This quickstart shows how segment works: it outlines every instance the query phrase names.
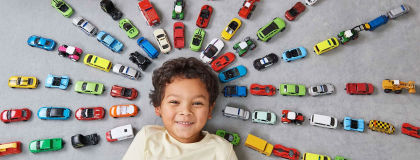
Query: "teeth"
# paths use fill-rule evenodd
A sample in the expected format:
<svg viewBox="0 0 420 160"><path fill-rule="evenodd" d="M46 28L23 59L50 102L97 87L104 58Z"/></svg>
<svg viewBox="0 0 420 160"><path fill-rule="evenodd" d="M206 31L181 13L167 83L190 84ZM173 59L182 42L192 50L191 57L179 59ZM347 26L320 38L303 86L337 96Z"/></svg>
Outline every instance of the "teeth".
<svg viewBox="0 0 420 160"><path fill-rule="evenodd" d="M187 125L193 124L193 122L186 122L179 121L176 123L180 124Z"/></svg>

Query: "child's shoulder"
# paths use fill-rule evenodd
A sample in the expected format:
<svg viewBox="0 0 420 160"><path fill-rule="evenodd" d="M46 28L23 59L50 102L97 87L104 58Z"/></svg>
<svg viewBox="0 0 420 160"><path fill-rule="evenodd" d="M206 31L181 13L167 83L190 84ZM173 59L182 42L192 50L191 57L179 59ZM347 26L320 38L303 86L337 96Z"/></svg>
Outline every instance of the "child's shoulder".
<svg viewBox="0 0 420 160"><path fill-rule="evenodd" d="M145 134L143 135L147 136L153 135L161 133L165 133L166 129L162 126L156 125L145 125L145 127L144 125L138 134Z"/></svg>
<svg viewBox="0 0 420 160"><path fill-rule="evenodd" d="M207 135L205 137L205 143L214 143L218 145L223 148L231 148L232 146L232 144L222 137L219 136L215 134L213 134L206 132Z"/></svg>

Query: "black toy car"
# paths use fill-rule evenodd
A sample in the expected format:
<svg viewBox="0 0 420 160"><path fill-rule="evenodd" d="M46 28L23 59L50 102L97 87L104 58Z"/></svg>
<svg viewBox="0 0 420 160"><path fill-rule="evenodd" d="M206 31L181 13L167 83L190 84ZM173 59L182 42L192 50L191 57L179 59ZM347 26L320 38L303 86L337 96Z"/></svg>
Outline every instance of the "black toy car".
<svg viewBox="0 0 420 160"><path fill-rule="evenodd" d="M122 16L123 15L122 12L121 12L116 8L111 0L102 0L100 3L100 5L103 11L109 14L113 19L114 20L119 20Z"/></svg>
<svg viewBox="0 0 420 160"><path fill-rule="evenodd" d="M84 147L90 145L94 145L98 144L99 140L99 136L95 133L93 134L84 136L80 134L75 135L71 137L71 142L73 147L75 148L79 148Z"/></svg>
<svg viewBox="0 0 420 160"><path fill-rule="evenodd" d="M254 61L253 65L255 69L260 70L268 67L278 62L278 56L273 53L271 53L261 58L254 60Z"/></svg>
<svg viewBox="0 0 420 160"><path fill-rule="evenodd" d="M142 71L145 71L147 68L151 63L151 61L147 58L136 51L132 53L131 52L129 59L131 61L137 65Z"/></svg>

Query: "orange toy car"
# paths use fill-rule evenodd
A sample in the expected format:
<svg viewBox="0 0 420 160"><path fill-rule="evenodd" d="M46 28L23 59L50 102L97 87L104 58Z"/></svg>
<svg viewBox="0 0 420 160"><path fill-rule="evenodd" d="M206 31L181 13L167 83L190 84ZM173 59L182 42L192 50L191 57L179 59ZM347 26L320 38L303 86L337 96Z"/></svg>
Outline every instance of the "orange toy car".
<svg viewBox="0 0 420 160"><path fill-rule="evenodd" d="M124 105L115 105L111 107L109 112L111 117L115 118L122 117L133 117L137 115L138 113L138 107L134 104L128 104Z"/></svg>

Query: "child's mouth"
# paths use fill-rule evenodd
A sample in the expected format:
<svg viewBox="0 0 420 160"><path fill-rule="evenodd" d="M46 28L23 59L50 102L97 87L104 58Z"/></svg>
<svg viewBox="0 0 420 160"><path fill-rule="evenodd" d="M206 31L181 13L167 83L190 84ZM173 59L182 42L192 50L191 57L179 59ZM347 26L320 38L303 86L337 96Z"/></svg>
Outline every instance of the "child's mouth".
<svg viewBox="0 0 420 160"><path fill-rule="evenodd" d="M182 121L175 121L175 123L185 127L188 127L192 125L193 123L194 125L194 122Z"/></svg>

